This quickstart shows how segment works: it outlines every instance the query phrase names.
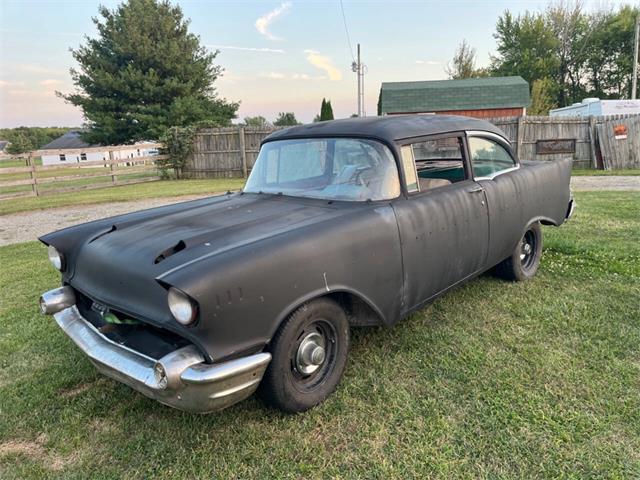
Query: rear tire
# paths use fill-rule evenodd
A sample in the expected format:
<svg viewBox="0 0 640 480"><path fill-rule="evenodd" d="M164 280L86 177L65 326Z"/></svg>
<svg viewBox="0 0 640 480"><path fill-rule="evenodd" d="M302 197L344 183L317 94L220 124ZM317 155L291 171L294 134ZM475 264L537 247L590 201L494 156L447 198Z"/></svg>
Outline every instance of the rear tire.
<svg viewBox="0 0 640 480"><path fill-rule="evenodd" d="M513 281L523 281L534 277L538 270L542 254L543 238L540 223L536 222L528 228L510 256L495 267L494 271L497 276L506 280Z"/></svg>
<svg viewBox="0 0 640 480"><path fill-rule="evenodd" d="M258 394L266 403L286 412L300 412L310 409L325 400L336 388L341 379L346 363L350 340L348 319L343 309L333 300L326 298L319 298L303 305L290 315L279 328L272 341L270 350L272 357L258 390Z"/></svg>

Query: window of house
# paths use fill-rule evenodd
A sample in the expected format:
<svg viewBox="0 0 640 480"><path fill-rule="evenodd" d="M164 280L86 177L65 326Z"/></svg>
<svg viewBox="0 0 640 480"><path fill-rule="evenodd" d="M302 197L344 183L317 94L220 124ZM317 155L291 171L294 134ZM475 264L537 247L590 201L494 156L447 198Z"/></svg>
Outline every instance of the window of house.
<svg viewBox="0 0 640 480"><path fill-rule="evenodd" d="M458 137L450 137L416 142L402 148L409 148L415 166L417 186L420 191L446 186L466 179L464 164L463 147L462 139ZM407 154L403 153L403 162Z"/></svg>
<svg viewBox="0 0 640 480"><path fill-rule="evenodd" d="M64 154L59 154L59 160L62 161L66 161L66 155Z"/></svg>
<svg viewBox="0 0 640 480"><path fill-rule="evenodd" d="M472 137L469 140L469 148L475 177L488 177L507 169L515 167L516 165L514 160L510 153L500 144L488 138Z"/></svg>

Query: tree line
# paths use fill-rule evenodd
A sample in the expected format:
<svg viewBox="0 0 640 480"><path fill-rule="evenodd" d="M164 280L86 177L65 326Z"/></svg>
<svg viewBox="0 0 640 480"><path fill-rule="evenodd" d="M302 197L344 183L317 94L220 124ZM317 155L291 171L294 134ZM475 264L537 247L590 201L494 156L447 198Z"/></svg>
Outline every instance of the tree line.
<svg viewBox="0 0 640 480"><path fill-rule="evenodd" d="M279 127L293 126L302 124L297 119L294 112L280 112L274 121L270 123L264 116L245 117L241 125L249 127L267 128L272 126ZM313 122L333 120L334 116L331 101L323 98L321 104L320 113L314 117Z"/></svg>
<svg viewBox="0 0 640 480"><path fill-rule="evenodd" d="M5 140L11 143L6 149L7 153L14 154L19 154L25 152L39 149L72 129L67 127L23 127L0 129L0 140Z"/></svg>
<svg viewBox="0 0 640 480"><path fill-rule="evenodd" d="M550 108L568 106L587 97L626 99L631 97L633 58L634 27L640 8L625 5L614 9L604 9L588 12L583 9L582 2L569 3L560 1L549 5L543 12L515 15L507 10L497 20L494 36L497 43L496 54L491 56L490 65L486 68L475 68L476 52L465 39L459 46L446 70L452 79L488 76L504 76L519 75L529 82L532 95L532 104L529 110L532 114L546 114Z"/></svg>

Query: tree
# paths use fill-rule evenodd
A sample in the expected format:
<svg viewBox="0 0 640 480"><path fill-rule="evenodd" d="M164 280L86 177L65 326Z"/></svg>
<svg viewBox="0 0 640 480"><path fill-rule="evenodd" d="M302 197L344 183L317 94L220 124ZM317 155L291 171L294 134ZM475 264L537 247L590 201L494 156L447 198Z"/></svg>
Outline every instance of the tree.
<svg viewBox="0 0 640 480"><path fill-rule="evenodd" d="M556 98L555 83L551 80L547 78L535 80L533 83L531 98L531 104L527 112L532 115L541 115L546 116L549 114L549 110L556 108L557 105L554 100Z"/></svg>
<svg viewBox="0 0 640 480"><path fill-rule="evenodd" d="M6 148L6 152L13 155L16 155L28 152L37 149L33 145L25 135L20 133L14 137Z"/></svg>
<svg viewBox="0 0 640 480"><path fill-rule="evenodd" d="M334 118L333 112L330 100L326 100L323 98L321 106L319 121L322 121L333 120Z"/></svg>
<svg viewBox="0 0 640 480"><path fill-rule="evenodd" d="M277 117L273 124L275 126L291 126L300 125L301 123L297 121L294 112L280 112Z"/></svg>
<svg viewBox="0 0 640 480"><path fill-rule="evenodd" d="M472 78L476 76L475 62L476 60L476 50L464 39L456 51L452 60L445 68L445 72L448 74L450 79L457 79Z"/></svg>
<svg viewBox="0 0 640 480"><path fill-rule="evenodd" d="M640 14L640 8L633 8L627 5L620 8L617 12L609 11L598 12L590 17L589 29L591 33L585 48L585 67L589 91L588 95L601 98L630 98L632 82L634 25L636 16Z"/></svg>
<svg viewBox="0 0 640 480"><path fill-rule="evenodd" d="M585 49L590 33L588 29L588 16L582 12L582 5L580 0L576 0L573 4L567 3L563 0L548 6L545 15L545 20L550 30L558 41L554 54L557 58L558 63L555 78L556 84L564 87L557 90L557 101L564 106L580 100L585 97L585 90L581 82L586 58Z"/></svg>
<svg viewBox="0 0 640 480"><path fill-rule="evenodd" d="M72 53L79 66L79 70L71 69L72 78L76 88L76 92L60 96L83 110L87 123L87 131L83 136L88 143L117 144L159 138L169 127L191 125L201 122L222 126L229 125L239 106L217 97L213 84L223 70L213 62L218 52L209 53L200 43L199 37L188 31L189 21L185 19L179 6L172 5L168 0L127 0L112 11L103 6L98 9L101 17L92 19L98 31L98 38L92 38Z"/></svg>
<svg viewBox="0 0 640 480"><path fill-rule="evenodd" d="M542 15L527 12L523 15L515 17L507 10L498 20L494 37L497 41L498 56L492 57L492 74L506 76L517 75L521 76L531 84L537 79L548 78L555 78L559 63L556 53L558 46L558 40Z"/></svg>
<svg viewBox="0 0 640 480"><path fill-rule="evenodd" d="M565 106L587 97L612 98L629 98L631 94L631 83L634 24L636 16L640 14L640 9L626 5L616 10L603 10L587 13L583 12L581 1L559 0L551 5L542 13L534 14L528 12L515 18L508 10L498 20L494 36L497 41L498 54L492 58L491 70L493 75L519 75L529 82L532 88L536 81L546 79L544 89L548 92L554 92L554 103Z"/></svg>
<svg viewBox="0 0 640 480"><path fill-rule="evenodd" d="M6 129L0 129L0 139L9 141L12 145L8 146L8 153L16 154L38 149L72 129L65 127L29 127L21 126L21 127Z"/></svg>
<svg viewBox="0 0 640 480"><path fill-rule="evenodd" d="M244 120L243 124L248 127L250 127L265 128L270 126L269 122L267 121L265 117L261 116L257 116L253 117L245 117Z"/></svg>

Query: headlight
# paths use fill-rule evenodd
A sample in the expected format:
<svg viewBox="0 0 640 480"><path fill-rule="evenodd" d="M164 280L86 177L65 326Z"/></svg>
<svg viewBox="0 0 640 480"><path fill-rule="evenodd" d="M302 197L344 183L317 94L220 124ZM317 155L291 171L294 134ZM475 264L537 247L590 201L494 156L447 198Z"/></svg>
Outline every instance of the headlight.
<svg viewBox="0 0 640 480"><path fill-rule="evenodd" d="M48 248L48 257L52 264L58 271L62 271L64 268L64 259L63 255L59 252L57 250L54 246L50 245Z"/></svg>
<svg viewBox="0 0 640 480"><path fill-rule="evenodd" d="M194 321L197 313L197 309L193 301L185 294L179 290L173 287L168 290L168 304L172 314L177 321L183 325L188 325Z"/></svg>

